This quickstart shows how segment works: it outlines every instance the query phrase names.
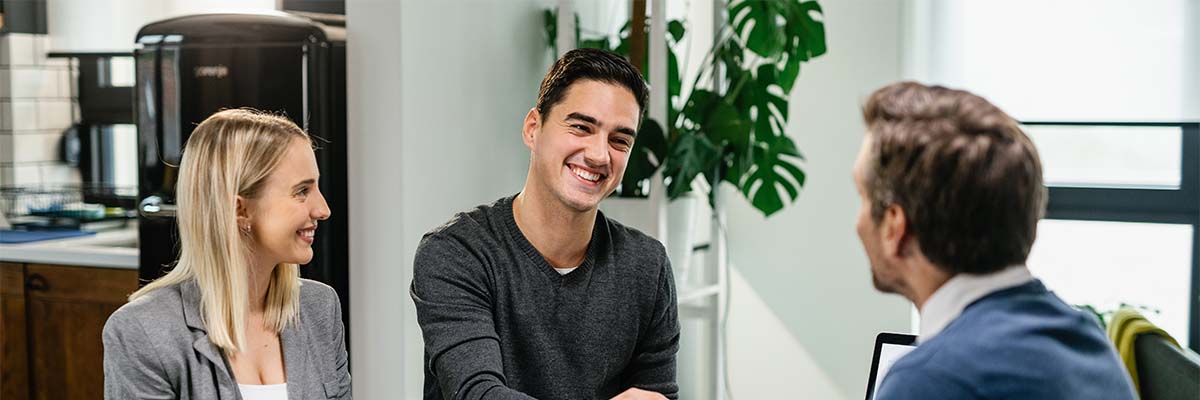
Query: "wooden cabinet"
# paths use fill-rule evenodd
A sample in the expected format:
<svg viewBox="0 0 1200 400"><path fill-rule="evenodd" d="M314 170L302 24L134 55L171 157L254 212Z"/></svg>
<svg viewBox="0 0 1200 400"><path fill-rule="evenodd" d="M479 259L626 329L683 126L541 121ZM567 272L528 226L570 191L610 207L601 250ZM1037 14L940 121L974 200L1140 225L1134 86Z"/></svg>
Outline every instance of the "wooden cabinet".
<svg viewBox="0 0 1200 400"><path fill-rule="evenodd" d="M109 315L122 305L138 285L137 270L132 270L33 264L0 263L0 399L99 399L103 397L103 380L101 331Z"/></svg>

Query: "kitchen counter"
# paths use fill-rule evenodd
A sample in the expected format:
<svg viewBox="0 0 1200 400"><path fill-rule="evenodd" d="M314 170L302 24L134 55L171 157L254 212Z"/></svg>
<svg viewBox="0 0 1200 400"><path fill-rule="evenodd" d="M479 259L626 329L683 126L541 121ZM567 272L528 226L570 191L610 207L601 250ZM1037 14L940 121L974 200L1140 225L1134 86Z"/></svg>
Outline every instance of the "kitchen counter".
<svg viewBox="0 0 1200 400"><path fill-rule="evenodd" d="M137 269L139 252L137 245L138 230L136 225L122 229L102 232L89 236L15 244L0 244L0 261L111 268L130 269Z"/></svg>

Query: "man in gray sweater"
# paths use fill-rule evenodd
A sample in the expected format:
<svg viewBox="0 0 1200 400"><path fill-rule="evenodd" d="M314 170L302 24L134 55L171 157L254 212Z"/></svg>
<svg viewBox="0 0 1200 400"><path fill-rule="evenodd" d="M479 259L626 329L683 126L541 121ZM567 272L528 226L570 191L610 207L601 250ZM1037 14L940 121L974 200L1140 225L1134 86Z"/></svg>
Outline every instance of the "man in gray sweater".
<svg viewBox="0 0 1200 400"><path fill-rule="evenodd" d="M526 183L520 193L460 214L424 236L417 250L411 292L425 344L425 399L677 399L676 366L679 330L673 275L662 244L652 238L607 218L597 210L599 202L612 193L621 180L644 112L648 90L639 72L623 57L597 50L572 50L555 62L541 84L536 105L525 117L521 137L531 153Z"/></svg>

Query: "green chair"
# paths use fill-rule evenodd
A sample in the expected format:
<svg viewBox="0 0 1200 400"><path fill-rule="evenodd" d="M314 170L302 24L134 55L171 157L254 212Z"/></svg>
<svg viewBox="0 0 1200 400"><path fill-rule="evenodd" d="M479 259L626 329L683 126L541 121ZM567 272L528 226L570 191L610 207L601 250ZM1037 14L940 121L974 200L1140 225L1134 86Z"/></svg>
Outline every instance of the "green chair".
<svg viewBox="0 0 1200 400"><path fill-rule="evenodd" d="M1200 356L1186 348L1179 348L1162 336L1154 334L1141 334L1135 340L1135 353L1140 395L1143 400L1200 400Z"/></svg>

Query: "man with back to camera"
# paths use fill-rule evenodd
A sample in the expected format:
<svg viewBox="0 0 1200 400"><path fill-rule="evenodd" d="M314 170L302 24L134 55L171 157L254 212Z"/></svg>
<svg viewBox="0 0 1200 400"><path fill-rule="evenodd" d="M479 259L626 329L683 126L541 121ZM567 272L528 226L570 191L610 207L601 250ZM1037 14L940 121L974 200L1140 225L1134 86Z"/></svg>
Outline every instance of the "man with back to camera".
<svg viewBox="0 0 1200 400"><path fill-rule="evenodd" d="M640 73L622 57L595 49L579 49L568 52L554 63L542 82L536 105L525 117L521 137L531 153L527 179L520 193L454 216L450 221L425 235L416 252L411 290L425 344L425 399L635 399L677 398L676 370L679 330L673 275L663 246L656 240L605 217L597 208L600 201L612 193L620 182L644 112L648 90Z"/></svg>
<svg viewBox="0 0 1200 400"><path fill-rule="evenodd" d="M1035 238L1036 226L1045 209L1046 196L1039 157L1033 145L1014 119L982 98L967 92L903 81L880 89L868 98L863 114L868 129L852 174L862 202L856 228L870 262L875 287L881 291L903 295L920 310L919 346L894 364L884 378L876 399L1136 399L1131 381L1094 318L1067 305L1032 276L1024 264Z"/></svg>

